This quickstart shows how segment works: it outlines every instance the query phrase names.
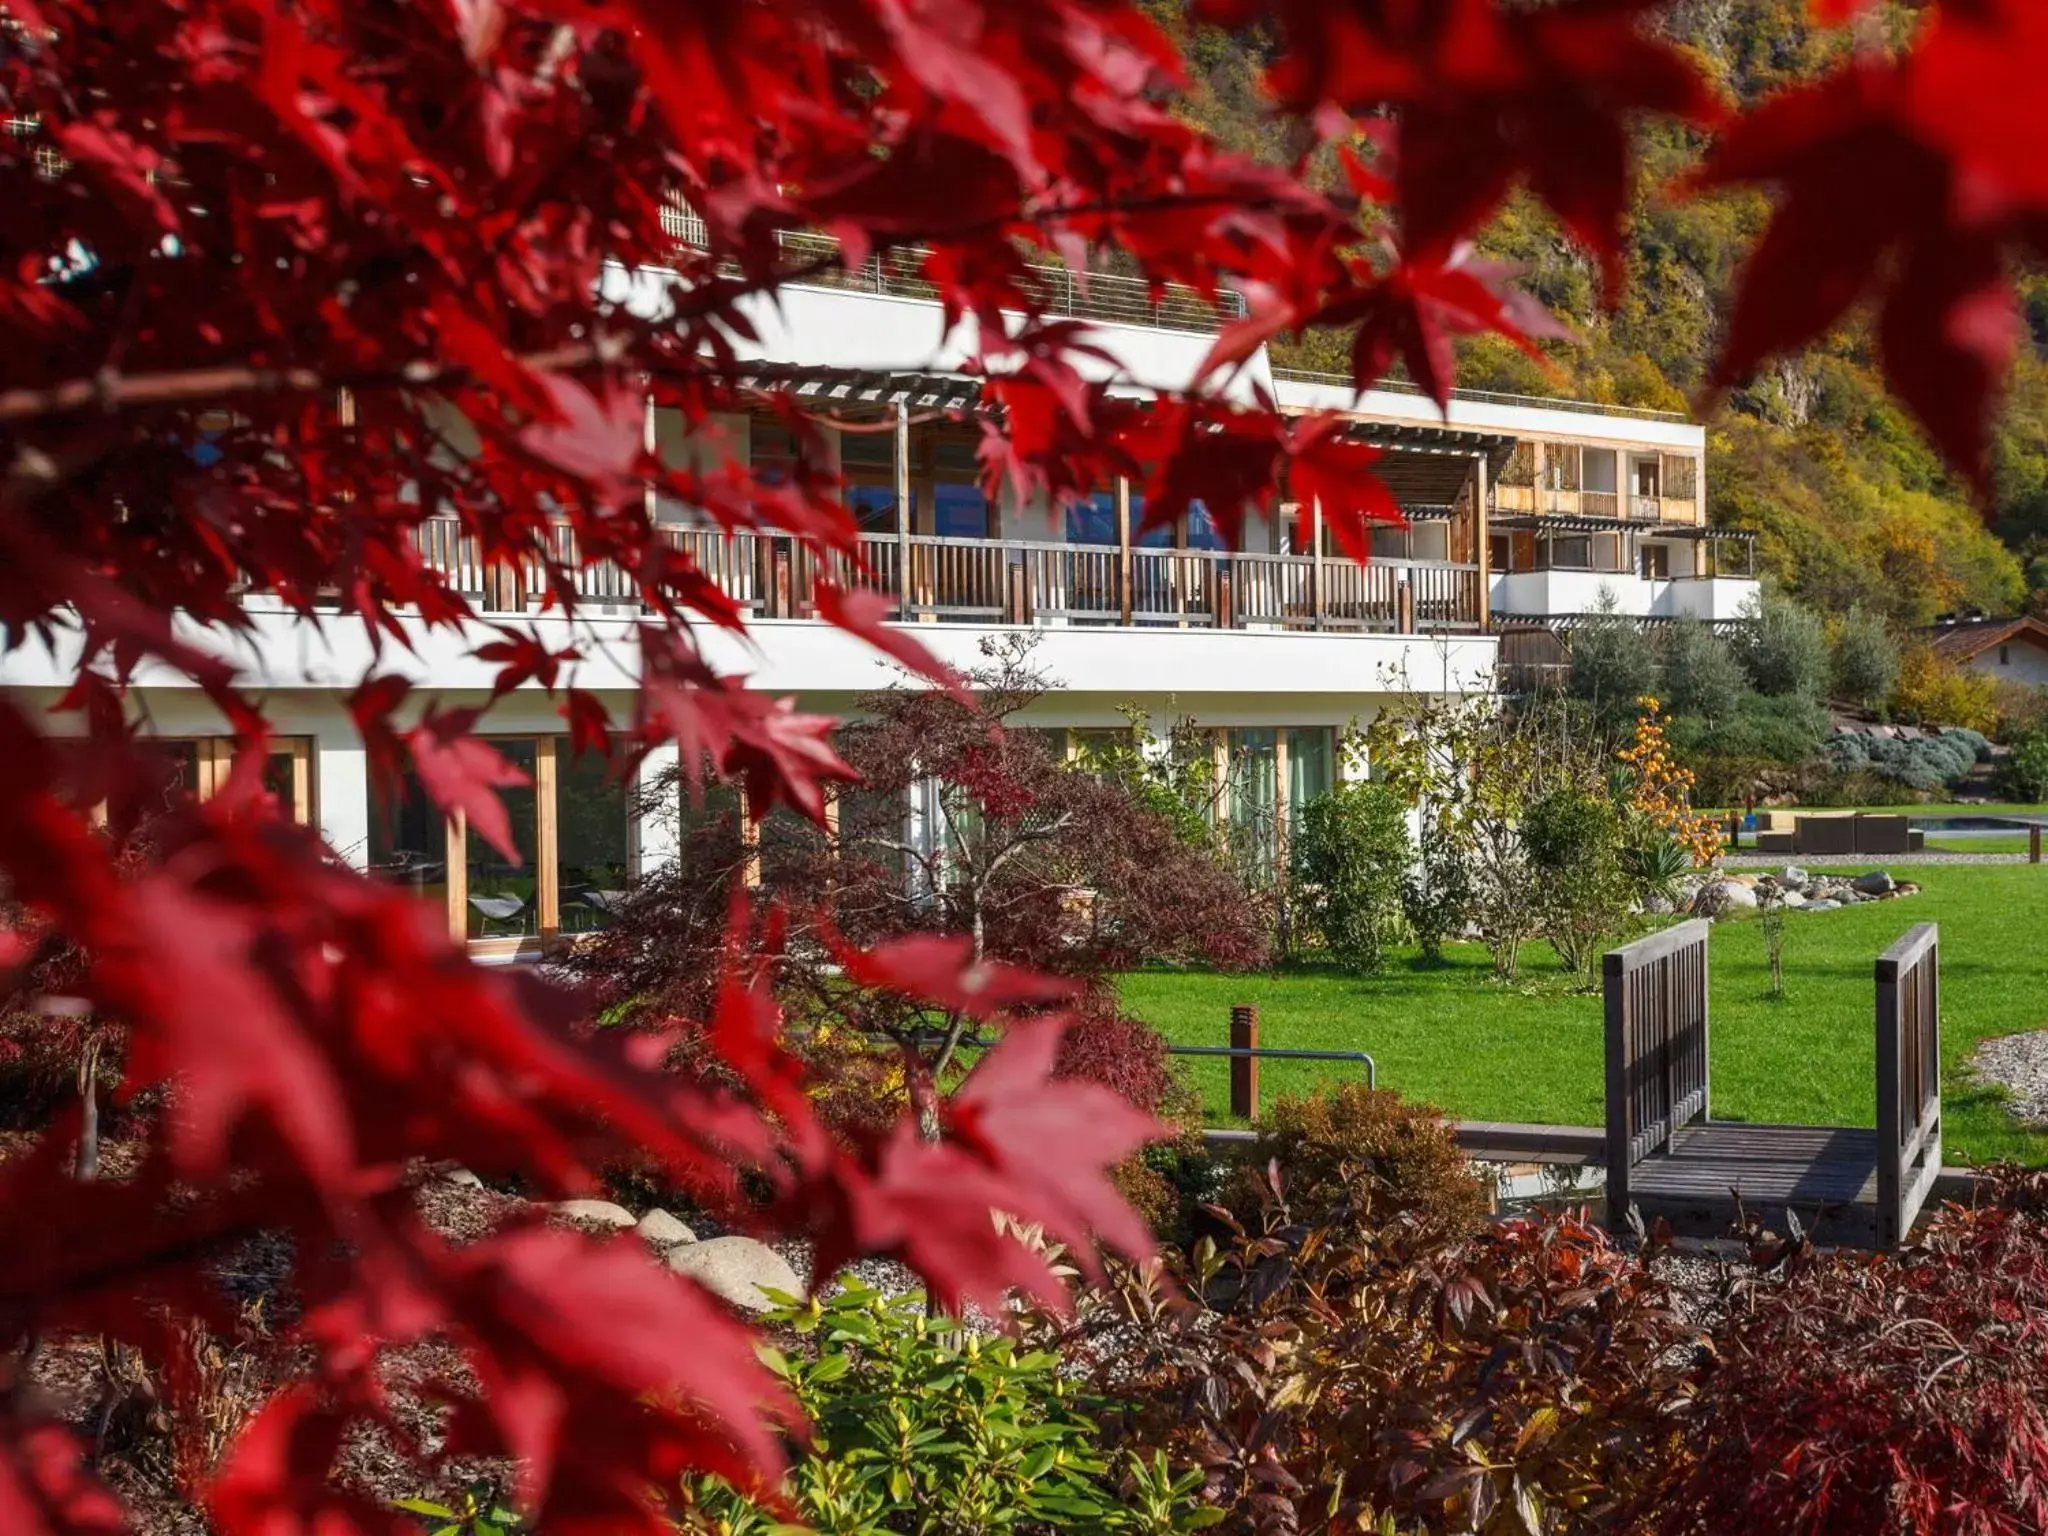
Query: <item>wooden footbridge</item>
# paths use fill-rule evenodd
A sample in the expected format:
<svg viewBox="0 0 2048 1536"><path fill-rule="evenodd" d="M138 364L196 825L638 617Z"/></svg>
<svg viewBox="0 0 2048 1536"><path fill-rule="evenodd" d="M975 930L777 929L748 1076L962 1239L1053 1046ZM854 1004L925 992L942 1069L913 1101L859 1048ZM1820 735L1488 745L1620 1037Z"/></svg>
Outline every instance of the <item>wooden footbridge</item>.
<svg viewBox="0 0 2048 1536"><path fill-rule="evenodd" d="M1742 1210L1778 1225L1788 1209L1820 1243L1890 1249L1909 1232L1941 1168L1938 936L1935 924L1917 925L1875 961L1877 1124L1873 1129L1760 1124L1712 1119L1709 1047L1708 923L1691 920L1605 955L1607 1197L1611 1223L1619 1225L1632 1205L1647 1224L1663 1218L1678 1235L1724 1236Z"/></svg>

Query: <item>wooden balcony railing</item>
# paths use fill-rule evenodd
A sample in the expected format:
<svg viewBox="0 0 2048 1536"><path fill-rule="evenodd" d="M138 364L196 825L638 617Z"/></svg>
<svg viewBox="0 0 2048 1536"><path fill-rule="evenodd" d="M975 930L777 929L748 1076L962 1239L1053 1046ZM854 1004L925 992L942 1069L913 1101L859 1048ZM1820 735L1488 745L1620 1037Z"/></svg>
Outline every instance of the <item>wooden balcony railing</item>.
<svg viewBox="0 0 2048 1536"><path fill-rule="evenodd" d="M861 534L858 560L845 554L820 555L786 536L664 527L662 534L751 618L806 618L814 614L819 580L882 592L898 621L1375 632L1470 631L1480 629L1484 607L1477 566L1413 560L1378 561L1362 566L1345 558L1234 553L875 534ZM531 557L518 568L486 566L454 518L430 518L419 526L417 544L425 561L485 613L525 612L540 608L547 588L539 560ZM627 574L605 561L579 565L573 532L565 525L555 533L555 553L581 602L640 610L637 588Z"/></svg>

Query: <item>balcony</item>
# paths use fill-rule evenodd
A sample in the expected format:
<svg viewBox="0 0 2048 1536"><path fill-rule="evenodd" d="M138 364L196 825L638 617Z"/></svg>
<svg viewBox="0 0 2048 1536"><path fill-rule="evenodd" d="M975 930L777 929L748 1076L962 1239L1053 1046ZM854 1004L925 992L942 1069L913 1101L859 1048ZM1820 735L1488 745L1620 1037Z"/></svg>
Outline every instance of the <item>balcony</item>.
<svg viewBox="0 0 2048 1536"><path fill-rule="evenodd" d="M891 600L890 617L899 622L1027 627L1074 626L1404 634L1480 631L1484 619L1477 565L1415 560L1377 560L1363 567L1345 558L1222 552L870 533L860 535L859 556L819 556L787 536L664 527L663 538L693 561L751 620L811 619L820 580L880 592ZM425 560L483 613L535 612L545 588L538 568L485 567L455 518L432 518L421 524L416 541ZM576 571L577 596L597 609L641 610L637 591L626 573L604 562ZM565 524L556 533L557 556L566 566L576 563L574 535Z"/></svg>

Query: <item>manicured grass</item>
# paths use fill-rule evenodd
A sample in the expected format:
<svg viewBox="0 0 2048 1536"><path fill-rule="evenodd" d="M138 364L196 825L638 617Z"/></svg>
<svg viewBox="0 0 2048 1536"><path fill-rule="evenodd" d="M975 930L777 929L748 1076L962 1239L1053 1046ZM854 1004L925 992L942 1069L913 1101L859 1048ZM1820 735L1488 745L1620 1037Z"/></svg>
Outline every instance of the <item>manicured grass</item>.
<svg viewBox="0 0 2048 1536"><path fill-rule="evenodd" d="M1711 945L1713 1112L1723 1118L1820 1124L1873 1125L1875 1089L1873 962L1909 925L1930 920L1941 924L1946 1160L1979 1163L2005 1158L2048 1164L2048 1136L2014 1123L1998 1094L1962 1080L1959 1070L1979 1039L2048 1027L2048 866L1915 866L1920 895L1826 913L1789 915L1785 944L1787 997L1771 1001L1761 927L1753 918L1716 925ZM1598 994L1562 972L1548 946L1531 946L1514 987L1492 983L1484 949L1458 944L1439 968L1402 953L1383 977L1355 978L1309 968L1246 978L1147 970L1121 978L1123 1001L1178 1043L1224 1045L1231 1004L1257 1003L1266 1046L1369 1051L1377 1060L1380 1084L1437 1105L1454 1118L1594 1125L1603 1123L1602 1009ZM1261 1063L1263 1095L1304 1090L1319 1079L1362 1075L1350 1063ZM1227 1109L1227 1062L1184 1058L1213 1120Z"/></svg>
<svg viewBox="0 0 2048 1536"><path fill-rule="evenodd" d="M1974 802L1968 803L1936 802L1932 803L1911 803L1887 806L1825 807L1788 806L1773 808L1794 813L1825 814L1860 812L1871 814L1902 814L1915 817L1936 818L2031 816L2048 814L2048 803ZM1725 818L1730 812L1727 807L1704 812L1718 818Z"/></svg>

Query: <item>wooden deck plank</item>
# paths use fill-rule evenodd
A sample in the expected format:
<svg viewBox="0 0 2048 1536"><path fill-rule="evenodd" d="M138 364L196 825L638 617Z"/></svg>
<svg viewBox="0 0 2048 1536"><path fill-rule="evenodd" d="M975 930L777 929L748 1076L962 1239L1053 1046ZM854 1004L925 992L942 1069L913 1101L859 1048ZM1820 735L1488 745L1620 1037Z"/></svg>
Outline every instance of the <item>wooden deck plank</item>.
<svg viewBox="0 0 2048 1536"><path fill-rule="evenodd" d="M1693 1203L1712 1202L1726 1207L1731 1218L1737 1194L1746 1204L1807 1206L1873 1204L1876 1199L1876 1132L1860 1128L1753 1125L1736 1122L1708 1122L1681 1129L1664 1152L1645 1159L1633 1169L1634 1189L1647 1199L1664 1198Z"/></svg>

